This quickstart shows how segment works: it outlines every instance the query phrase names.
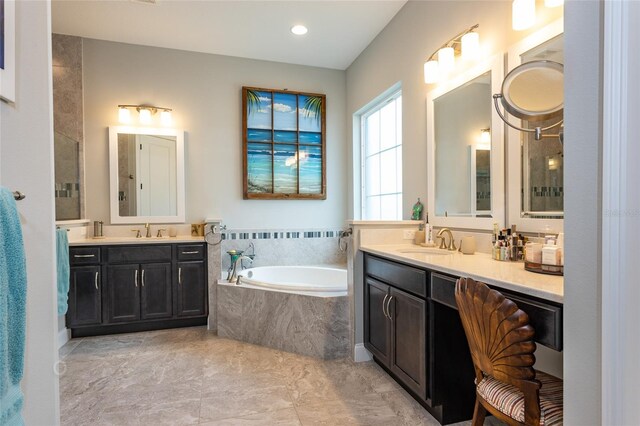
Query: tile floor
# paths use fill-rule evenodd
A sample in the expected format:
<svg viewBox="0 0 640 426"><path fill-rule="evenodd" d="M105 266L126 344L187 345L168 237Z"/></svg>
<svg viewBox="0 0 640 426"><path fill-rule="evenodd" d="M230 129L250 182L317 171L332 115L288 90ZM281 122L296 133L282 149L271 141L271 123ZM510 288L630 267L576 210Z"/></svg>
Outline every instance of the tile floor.
<svg viewBox="0 0 640 426"><path fill-rule="evenodd" d="M348 360L324 361L218 337L200 327L78 339L68 342L60 351L60 392L62 425L186 425L190 424L221 425L439 425L434 419L373 362L355 363Z"/></svg>

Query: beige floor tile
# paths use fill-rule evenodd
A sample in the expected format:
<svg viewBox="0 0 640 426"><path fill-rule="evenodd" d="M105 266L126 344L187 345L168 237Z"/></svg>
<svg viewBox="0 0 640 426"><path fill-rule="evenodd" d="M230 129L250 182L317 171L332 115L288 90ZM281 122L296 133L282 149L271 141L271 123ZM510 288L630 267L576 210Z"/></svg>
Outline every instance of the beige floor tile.
<svg viewBox="0 0 640 426"><path fill-rule="evenodd" d="M337 400L326 402L319 402L295 407L302 425L394 425L398 424L398 418L395 412L391 408L382 398L379 394L370 394L366 395L354 395Z"/></svg>
<svg viewBox="0 0 640 426"><path fill-rule="evenodd" d="M200 399L194 400L173 401L158 403L142 404L123 411L115 410L103 410L96 424L98 425L131 426L160 426L164 425L171 426L191 425L199 423Z"/></svg>
<svg viewBox="0 0 640 426"><path fill-rule="evenodd" d="M263 413L262 413L236 418L225 419L221 420L203 423L200 423L201 426L281 426L297 426L301 424L298 418L296 411L292 408Z"/></svg>
<svg viewBox="0 0 640 426"><path fill-rule="evenodd" d="M294 407L285 386L275 386L270 388L236 390L232 391L221 392L216 396L212 397L202 398L201 404L200 419L201 422L248 416L249 415L271 412L287 408Z"/></svg>

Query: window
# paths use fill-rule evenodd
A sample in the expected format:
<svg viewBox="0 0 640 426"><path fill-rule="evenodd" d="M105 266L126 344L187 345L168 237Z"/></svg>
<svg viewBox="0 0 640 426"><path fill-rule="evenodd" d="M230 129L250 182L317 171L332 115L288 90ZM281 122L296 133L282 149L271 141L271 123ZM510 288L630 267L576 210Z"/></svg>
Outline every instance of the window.
<svg viewBox="0 0 640 426"><path fill-rule="evenodd" d="M361 167L362 173L361 184L361 217L365 220L402 220L402 100L401 91L396 91L391 95L378 102L361 116Z"/></svg>

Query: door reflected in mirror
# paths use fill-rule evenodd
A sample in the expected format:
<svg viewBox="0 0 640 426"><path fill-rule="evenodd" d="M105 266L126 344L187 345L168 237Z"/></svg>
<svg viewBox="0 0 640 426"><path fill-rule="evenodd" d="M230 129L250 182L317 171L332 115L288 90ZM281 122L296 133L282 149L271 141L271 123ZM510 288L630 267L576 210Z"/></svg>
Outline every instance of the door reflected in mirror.
<svg viewBox="0 0 640 426"><path fill-rule="evenodd" d="M563 174L564 169L563 160L563 145L557 137L543 139L536 141L532 133L522 133L521 156L522 172L521 179L521 217L532 218L563 218L564 202L563 204L564 188ZM561 34L520 55L521 63L543 60L552 61L560 64L564 63L563 35ZM522 121L522 127L532 129L539 127L547 127L563 119L563 112L559 111L546 121ZM563 88L562 84L554 89L556 93L548 95L552 101L563 96Z"/></svg>
<svg viewBox="0 0 640 426"><path fill-rule="evenodd" d="M172 216L177 214L176 169L176 136L136 134L118 133L118 190L119 212L120 216Z"/></svg>
<svg viewBox="0 0 640 426"><path fill-rule="evenodd" d="M458 217L492 217L491 180L491 144L490 131L492 116L491 72L487 72L472 80L434 99L435 179L435 216Z"/></svg>
<svg viewBox="0 0 640 426"><path fill-rule="evenodd" d="M110 175L111 186L110 193L111 223L158 223L183 222L185 217L184 198L184 147L183 132L169 129L123 127L111 127L110 132Z"/></svg>

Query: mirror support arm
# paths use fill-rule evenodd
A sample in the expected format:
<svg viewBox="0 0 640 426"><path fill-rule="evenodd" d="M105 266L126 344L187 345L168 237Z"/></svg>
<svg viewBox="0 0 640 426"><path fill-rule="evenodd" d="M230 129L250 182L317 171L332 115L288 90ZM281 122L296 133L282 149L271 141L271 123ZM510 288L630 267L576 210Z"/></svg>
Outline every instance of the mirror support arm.
<svg viewBox="0 0 640 426"><path fill-rule="evenodd" d="M564 120L561 120L554 124L543 128L539 127L532 129L528 129L519 127L509 122L507 118L503 114L500 110L498 100L503 98L503 94L493 94L494 105L499 117L510 127L516 130L523 132L530 133L534 133L535 140L540 140L543 138L559 137L562 142L563 138L563 134L561 131L559 134L551 135L544 135L541 133L562 124Z"/></svg>

